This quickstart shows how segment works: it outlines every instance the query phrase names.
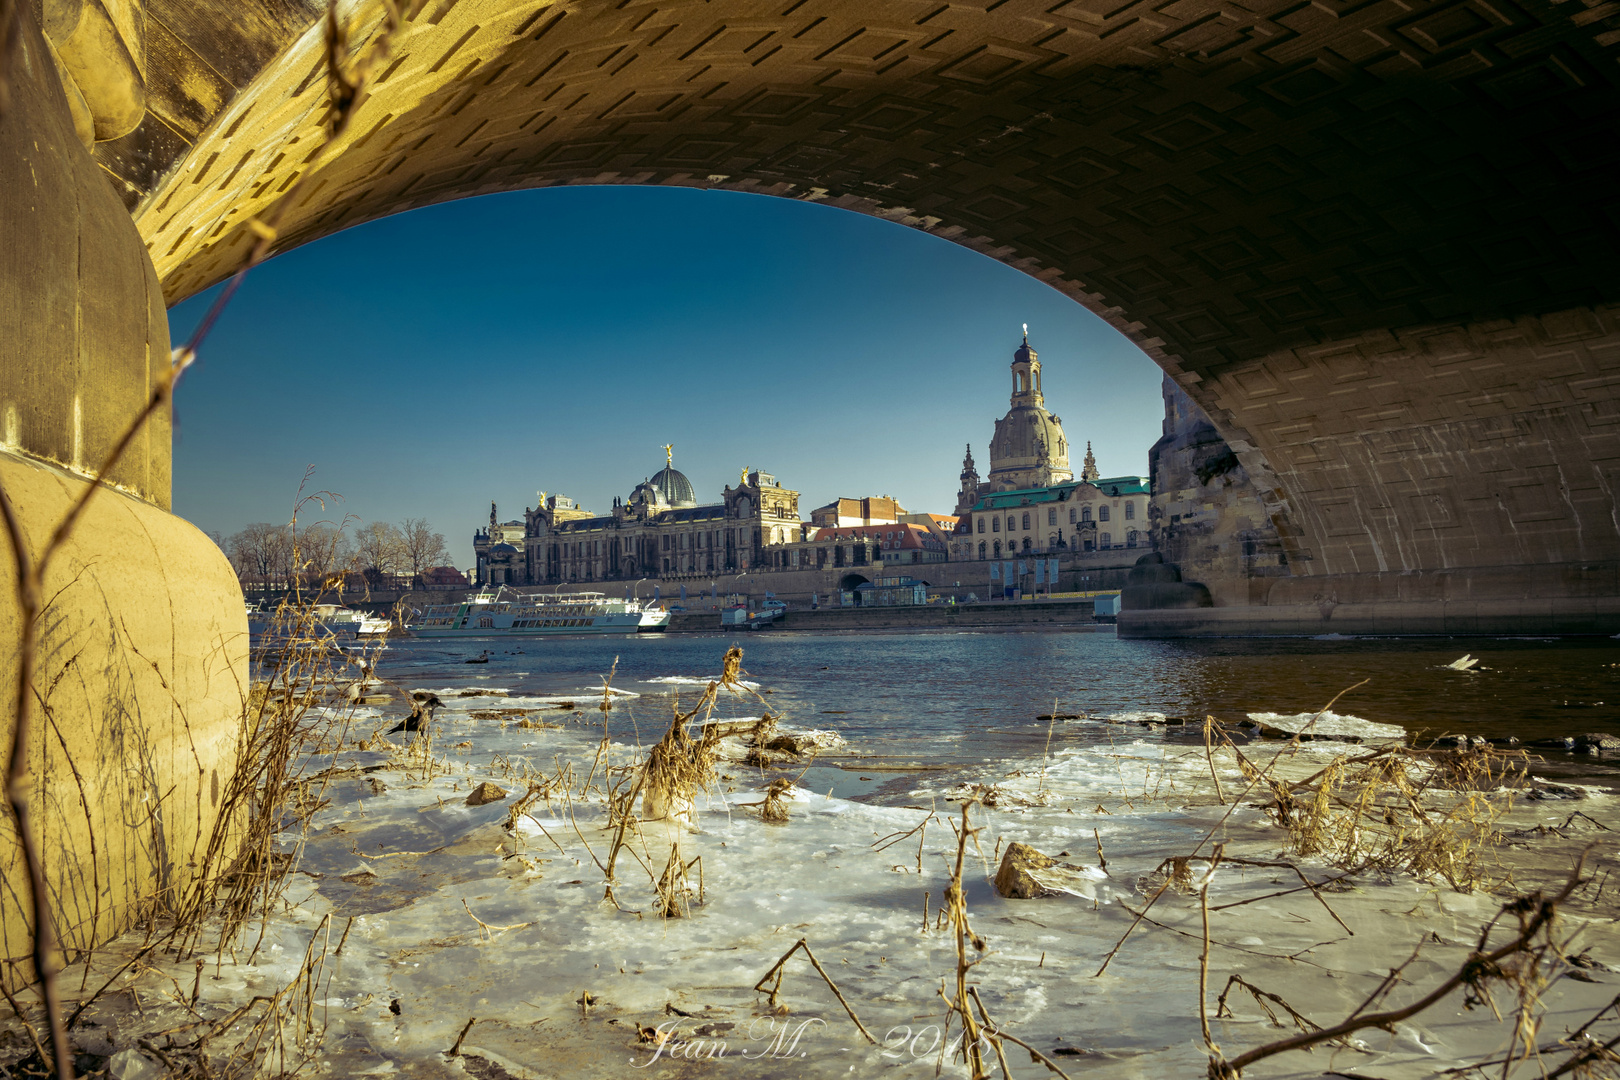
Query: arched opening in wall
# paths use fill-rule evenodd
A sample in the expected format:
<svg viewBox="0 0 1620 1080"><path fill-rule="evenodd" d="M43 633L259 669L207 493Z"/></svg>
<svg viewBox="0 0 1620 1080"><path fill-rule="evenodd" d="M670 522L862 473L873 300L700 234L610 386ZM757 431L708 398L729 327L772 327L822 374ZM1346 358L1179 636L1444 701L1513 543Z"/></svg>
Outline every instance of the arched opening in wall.
<svg viewBox="0 0 1620 1080"><path fill-rule="evenodd" d="M964 430L984 461L996 423L1010 408L1006 375L1026 321L1043 365L1042 379L1020 378L1025 393L1055 376L1045 407L1067 420L1067 440L1090 439L1112 473L1142 473L1162 422L1161 372L1139 348L1077 302L1018 269L912 227L811 203L734 193L643 187L579 187L503 193L436 205L358 225L292 250L253 270L181 387L176 405L175 509L227 538L253 521L276 521L304 463L315 462L315 479L364 521L425 518L446 537L454 566L472 567L471 533L496 501L502 521L563 495L570 513L650 519L680 508L630 498L637 485L669 467L690 482L697 507L716 506L714 554L671 549L618 527L619 545L591 567L534 560L537 575L608 578L663 572L722 572L793 564L774 550L798 539L792 521L837 498L891 495L906 512L948 513L957 502ZM266 380L344 404L357 414L418 417L413 435L369 443L296 410L255 423ZM173 336L183 340L213 296L205 292L170 311ZM775 485L796 494L796 505L780 516L764 494ZM857 562L847 542L799 562ZM874 374L892 380L893 391L872 392ZM528 539L543 552L550 546L542 530Z"/></svg>

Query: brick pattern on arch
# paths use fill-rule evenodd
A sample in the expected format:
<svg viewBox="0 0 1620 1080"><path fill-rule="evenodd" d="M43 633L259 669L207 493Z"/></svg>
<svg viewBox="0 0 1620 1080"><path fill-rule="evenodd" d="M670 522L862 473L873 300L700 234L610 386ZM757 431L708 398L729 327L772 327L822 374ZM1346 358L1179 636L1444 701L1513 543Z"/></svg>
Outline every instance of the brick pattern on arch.
<svg viewBox="0 0 1620 1080"><path fill-rule="evenodd" d="M284 249L384 214L469 195L556 184L605 183L715 187L820 201L929 231L1017 267L1095 310L1144 349L1211 413L1262 490L1297 574L1616 557L1620 526L1607 515L1612 306L1620 297L1620 199L1611 180L1620 161L1620 12L1599 0L1005 0L976 9L932 0L627 0L620 2L421 1L343 142L321 165L283 223ZM169 60L157 54L153 113L131 144L97 151L123 186L171 303L229 275L251 245L245 221L270 207L311 165L324 107L319 27L301 30L292 0L233 0L274 14L239 51L179 26ZM209 62L224 80L164 78L189 48ZM363 3L353 40L363 46L381 8Z"/></svg>

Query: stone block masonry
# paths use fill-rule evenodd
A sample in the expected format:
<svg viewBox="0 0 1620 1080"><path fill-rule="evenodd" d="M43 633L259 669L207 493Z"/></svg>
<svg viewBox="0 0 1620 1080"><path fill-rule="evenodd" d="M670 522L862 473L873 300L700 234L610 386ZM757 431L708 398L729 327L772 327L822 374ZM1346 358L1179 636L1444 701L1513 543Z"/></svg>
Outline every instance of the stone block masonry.
<svg viewBox="0 0 1620 1080"><path fill-rule="evenodd" d="M219 549L192 525L168 514L170 431L166 414L148 424L111 477L118 490L99 491L53 562L47 579L34 685L36 705L28 750L33 822L46 857L47 904L69 953L101 943L191 880L234 762L248 679L246 622L235 577ZM0 123L0 324L0 479L34 559L151 392L154 374L170 361L167 325L157 278L138 234L104 175L81 144L47 48L24 3L18 15L20 37L5 68L12 100ZM25 878L14 818L0 814L0 977L14 984L29 976L30 931L19 903ZM12 550L0 531L0 747L10 749L21 627Z"/></svg>

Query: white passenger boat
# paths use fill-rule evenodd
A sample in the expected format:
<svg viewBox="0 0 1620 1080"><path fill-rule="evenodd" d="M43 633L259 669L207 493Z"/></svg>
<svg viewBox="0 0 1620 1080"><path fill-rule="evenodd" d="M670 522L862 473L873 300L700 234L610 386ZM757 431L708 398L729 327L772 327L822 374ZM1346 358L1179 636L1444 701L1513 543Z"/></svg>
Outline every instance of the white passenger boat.
<svg viewBox="0 0 1620 1080"><path fill-rule="evenodd" d="M356 635L360 637L387 635L392 627L391 619L387 615L380 616L364 615L356 625Z"/></svg>
<svg viewBox="0 0 1620 1080"><path fill-rule="evenodd" d="M635 600L609 599L602 593L581 592L543 595L523 594L505 587L472 593L460 603L428 606L405 628L417 637L470 637L653 632L667 629L671 613L658 606L644 606Z"/></svg>

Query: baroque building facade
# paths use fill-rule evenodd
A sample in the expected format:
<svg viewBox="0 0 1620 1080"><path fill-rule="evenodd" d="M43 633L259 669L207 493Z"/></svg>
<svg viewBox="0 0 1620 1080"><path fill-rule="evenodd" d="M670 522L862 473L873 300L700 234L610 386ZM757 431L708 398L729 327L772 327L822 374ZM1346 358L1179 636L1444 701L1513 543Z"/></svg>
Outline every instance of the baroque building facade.
<svg viewBox="0 0 1620 1080"><path fill-rule="evenodd" d="M700 504L688 478L672 466L672 448L666 447L666 467L636 486L627 499L615 499L610 515L562 512L552 499L525 513L522 578L512 584L546 585L735 573L768 568L773 562L766 549L799 541L804 530L798 515L799 492L784 488L769 472L744 470L736 485L726 487L719 502Z"/></svg>
<svg viewBox="0 0 1620 1080"><path fill-rule="evenodd" d="M541 586L686 579L779 572L830 573L838 588L850 589L887 563L914 566L983 562L1031 555L1084 554L1153 547L1151 483L1143 476L1102 478L1088 442L1078 479L1070 465L1070 444L1060 418L1045 408L1041 363L1028 341L1027 330L1011 361L1012 386L1008 412L995 423L987 477L981 478L969 444L963 460L954 515L911 514L889 496L836 500L813 511L810 522L799 520L799 492L784 487L768 472L748 469L713 502L700 503L689 479L673 467L672 447L667 446L665 467L614 502L610 514L591 514L563 495L545 496L517 522L500 522L493 509L489 529L475 534L479 583ZM799 585L806 593L830 586Z"/></svg>

